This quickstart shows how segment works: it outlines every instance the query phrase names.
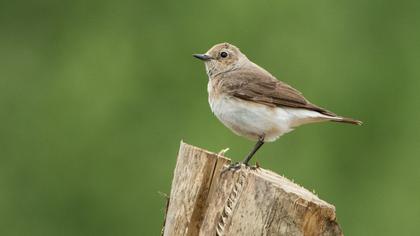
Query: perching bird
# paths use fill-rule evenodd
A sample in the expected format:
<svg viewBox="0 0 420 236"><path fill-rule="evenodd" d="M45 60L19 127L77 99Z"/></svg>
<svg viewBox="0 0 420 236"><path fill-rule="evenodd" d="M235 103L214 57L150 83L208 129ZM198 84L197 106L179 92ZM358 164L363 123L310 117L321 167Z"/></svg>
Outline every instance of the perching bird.
<svg viewBox="0 0 420 236"><path fill-rule="evenodd" d="M353 119L339 116L325 109L311 103L297 90L285 83L276 79L273 75L251 61L234 45L227 43L222 43L214 46L204 54L196 54L192 56L204 61L208 78L208 100L212 111L221 122L236 134L258 142L242 162L246 165L259 148L266 142L273 142L282 135L291 131L296 127L304 124L327 121L331 121L359 125L363 122ZM239 168L239 163L230 167Z"/></svg>

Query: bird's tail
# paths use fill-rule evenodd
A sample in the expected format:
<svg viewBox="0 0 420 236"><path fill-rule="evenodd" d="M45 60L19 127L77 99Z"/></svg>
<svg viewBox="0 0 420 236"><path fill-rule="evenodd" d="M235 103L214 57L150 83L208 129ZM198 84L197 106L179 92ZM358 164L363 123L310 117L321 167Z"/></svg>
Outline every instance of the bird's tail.
<svg viewBox="0 0 420 236"><path fill-rule="evenodd" d="M335 117L338 119L332 119L331 121L335 122L346 123L356 125L362 125L363 123L364 122L355 119L344 117Z"/></svg>

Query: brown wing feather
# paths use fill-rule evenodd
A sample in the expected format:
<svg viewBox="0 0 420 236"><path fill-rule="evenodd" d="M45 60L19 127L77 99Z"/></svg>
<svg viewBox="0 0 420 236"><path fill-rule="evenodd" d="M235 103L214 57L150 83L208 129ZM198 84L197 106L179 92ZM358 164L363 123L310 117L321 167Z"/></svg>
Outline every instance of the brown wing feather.
<svg viewBox="0 0 420 236"><path fill-rule="evenodd" d="M282 106L296 108L301 108L316 111L326 115L335 117L335 114L325 109L315 105L306 100L302 93L285 83L278 80L273 76L261 68L253 68L249 70L236 70L220 75L221 77L223 91L231 96L250 101L275 107Z"/></svg>

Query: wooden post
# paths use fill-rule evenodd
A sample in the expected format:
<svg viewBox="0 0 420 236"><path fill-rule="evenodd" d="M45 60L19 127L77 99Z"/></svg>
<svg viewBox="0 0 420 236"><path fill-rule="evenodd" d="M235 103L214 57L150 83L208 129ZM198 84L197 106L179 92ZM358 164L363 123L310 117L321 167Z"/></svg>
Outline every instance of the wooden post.
<svg viewBox="0 0 420 236"><path fill-rule="evenodd" d="M243 167L239 170L222 172L231 161L220 155L180 142L181 144L175 169L163 233L165 236L224 235L242 236L263 235L302 235L306 236L319 235L343 235L341 230L336 220L335 207L320 199L310 191L271 171L259 168L255 169Z"/></svg>

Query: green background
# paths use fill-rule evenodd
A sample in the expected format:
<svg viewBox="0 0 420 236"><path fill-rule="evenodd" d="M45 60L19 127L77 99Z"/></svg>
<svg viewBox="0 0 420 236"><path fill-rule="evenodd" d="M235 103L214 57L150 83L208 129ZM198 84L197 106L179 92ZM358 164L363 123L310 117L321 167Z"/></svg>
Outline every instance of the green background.
<svg viewBox="0 0 420 236"><path fill-rule="evenodd" d="M308 99L337 113L363 120L366 124L360 127L330 123L307 125L262 148L256 158L263 167L276 171L317 192L320 197L336 206L338 219L346 235L418 235L420 218L420 106L420 24L420 1L337 0L303 1L98 1L0 1L0 235L10 236L87 235L159 235L162 223L165 200L158 192L169 193L172 176L180 140L214 151L229 147L227 156L240 161L254 144L234 135L211 114L207 101L207 79L203 64L190 55L205 52L214 44L227 41L236 45L252 60L283 80L302 91Z"/></svg>

